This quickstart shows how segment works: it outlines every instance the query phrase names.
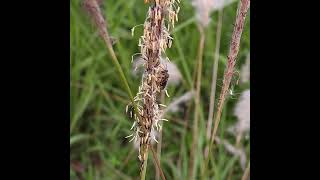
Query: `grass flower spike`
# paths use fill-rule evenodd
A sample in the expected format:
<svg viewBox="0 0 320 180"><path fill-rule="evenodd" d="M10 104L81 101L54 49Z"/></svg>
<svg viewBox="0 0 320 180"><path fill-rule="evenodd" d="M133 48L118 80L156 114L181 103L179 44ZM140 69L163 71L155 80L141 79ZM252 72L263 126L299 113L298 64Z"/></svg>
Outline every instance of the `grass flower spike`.
<svg viewBox="0 0 320 180"><path fill-rule="evenodd" d="M139 41L139 45L141 50L141 56L143 60L144 70L142 77L142 81L135 99L138 109L139 117L135 116L135 121L133 125L134 134L133 139L140 142L139 150L139 154L138 156L141 163L140 167L141 173L141 179L145 178L148 153L149 146L152 139L157 142L154 131L160 131L162 127L159 123L161 120L166 121L166 119L161 119L162 111L163 107L159 105L158 99L161 91L165 90L169 76L167 68L166 61L160 61L161 57L165 56L165 50L171 46L172 38L169 33L171 26L174 27L174 23L178 20L177 14L179 10L178 1L172 0L159 0L149 1L145 1L145 3L151 3L144 25L144 31L143 35Z"/></svg>

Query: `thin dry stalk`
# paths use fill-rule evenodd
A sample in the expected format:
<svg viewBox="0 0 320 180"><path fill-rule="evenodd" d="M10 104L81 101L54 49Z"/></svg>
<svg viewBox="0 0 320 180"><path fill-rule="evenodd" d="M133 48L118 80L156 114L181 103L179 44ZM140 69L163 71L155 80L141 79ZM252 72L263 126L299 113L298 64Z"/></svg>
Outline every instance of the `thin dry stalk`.
<svg viewBox="0 0 320 180"><path fill-rule="evenodd" d="M241 179L242 180L248 180L248 179L250 175L250 162L249 162L247 167Z"/></svg>
<svg viewBox="0 0 320 180"><path fill-rule="evenodd" d="M84 8L85 8L91 17L98 29L100 37L102 38L111 56L111 58L116 67L117 70L120 75L120 78L125 87L125 88L134 107L136 113L138 109L135 103L134 104L134 99L130 88L123 71L115 54L109 34L107 28L107 23L105 19L103 18L98 2L95 0L84 0L83 3ZM72 128L74 126L71 126L71 130Z"/></svg>
<svg viewBox="0 0 320 180"><path fill-rule="evenodd" d="M197 153L198 145L198 134L199 136L198 129L198 124L200 112L200 99L201 95L200 94L201 86L202 70L202 66L203 52L204 48L205 36L204 29L202 25L199 25L198 27L200 35L200 38L198 52L197 60L198 64L197 71L196 92L195 101L195 110L194 117L193 132L193 137L192 146L190 154L189 171L189 177L190 179L194 179L195 170L195 161L196 159L195 154Z"/></svg>
<svg viewBox="0 0 320 180"><path fill-rule="evenodd" d="M159 135L159 141L158 139L159 143L157 145L157 155L160 162L161 157L161 153L162 139L162 130ZM155 179L158 180L159 180L160 176L160 172L158 167L156 170L156 174Z"/></svg>
<svg viewBox="0 0 320 180"><path fill-rule="evenodd" d="M228 57L227 66L224 73L223 84L218 103L217 113L216 114L214 128L211 136L211 140L209 148L209 155L206 159L205 162L205 172L212 152L212 148L220 120L222 111L226 97L229 91L230 84L232 79L232 77L235 71L236 58L239 50L241 36L244 26L245 18L249 8L250 4L250 0L241 0L238 7L236 19L234 28L231 41L230 49Z"/></svg>
<svg viewBox="0 0 320 180"><path fill-rule="evenodd" d="M178 169L181 169L181 165L183 158L183 150L182 152L183 147L185 147L186 132L187 132L189 125L188 123L189 121L190 110L192 109L192 104L190 101L186 106L186 108L184 112L183 119L184 124L183 125L183 130L181 138L182 139L182 143L180 145L180 150L181 150L179 154L178 163Z"/></svg>
<svg viewBox="0 0 320 180"><path fill-rule="evenodd" d="M218 67L219 63L220 49L221 33L222 23L223 9L219 10L218 20L216 36L216 43L214 57L214 62L212 74L212 79L211 88L210 101L209 112L207 124L207 140L209 141L212 129L213 114L214 110L215 100L216 86ZM207 157L208 153L208 146L206 146L205 152L205 157Z"/></svg>
<svg viewBox="0 0 320 180"><path fill-rule="evenodd" d="M160 175L162 179L162 180L166 180L166 179L163 172L161 168L159 158L158 160L157 155L154 151L153 147L151 145L150 148L152 152L154 159L156 163L156 165L158 169L159 173L160 171Z"/></svg>
<svg viewBox="0 0 320 180"><path fill-rule="evenodd" d="M162 137L162 131L160 131L159 134L159 138L158 142L159 141L157 145L157 155L160 163L161 155ZM158 167L156 170L155 180L159 180L160 178L160 171ZM163 93L161 95L161 101L163 104L164 100L165 97ZM168 109L167 107L166 111ZM162 113L165 114L165 112Z"/></svg>
<svg viewBox="0 0 320 180"><path fill-rule="evenodd" d="M103 17L100 9L97 0L84 0L83 4L84 6L84 7L92 18L98 29L99 33L99 34L104 41L112 57L112 59L117 59L117 58L113 50L112 43L111 43L109 34L107 28L107 24L104 18Z"/></svg>

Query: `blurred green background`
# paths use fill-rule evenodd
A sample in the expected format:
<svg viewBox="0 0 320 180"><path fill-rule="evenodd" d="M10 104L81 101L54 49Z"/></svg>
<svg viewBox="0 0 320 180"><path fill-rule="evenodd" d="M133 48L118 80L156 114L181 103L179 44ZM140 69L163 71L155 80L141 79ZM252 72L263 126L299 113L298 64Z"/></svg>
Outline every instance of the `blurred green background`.
<svg viewBox="0 0 320 180"><path fill-rule="evenodd" d="M131 133L130 128L133 122L126 117L125 108L130 101L120 81L119 76L102 41L98 35L96 28L81 5L81 0L72 0L70 14L70 127L70 179L137 179L139 175L139 168L138 153L125 137ZM137 92L141 78L132 76L132 70L131 55L139 53L138 40L143 32L143 26L135 27L135 36L131 37L131 28L136 25L144 23L148 6L141 0L102 0L101 9L107 21L110 35L117 40L114 49L131 87L133 94ZM174 99L192 89L193 73L195 72L197 52L200 37L195 16L195 10L190 0L181 0L179 18L172 36L174 40L171 48L167 50L167 55L172 62L176 64L182 75L181 85L175 86L168 86L169 98L165 98L165 104L169 104ZM161 155L161 165L167 179L188 179L188 168L192 138L192 131L194 104L191 100L182 111L175 113L170 113L165 116L170 122L164 122ZM211 21L206 31L206 38L204 50L201 92L201 114L199 123L199 149L196 164L198 178L203 154L207 119L208 115L213 58L215 48L216 30L218 12L212 12ZM241 179L243 171L240 167L239 158L227 152L223 145L218 145L214 153L215 157L209 169L215 180L224 179ZM218 96L221 85L232 33L237 7L237 2L223 8L223 17L219 67L216 98ZM236 85L234 89L235 95L229 99L223 113L218 133L219 137L228 140L231 144L235 144L235 137L226 132L226 129L237 121L233 113L234 106L241 92L250 87L249 83ZM250 50L250 13L248 13L237 60L237 70L243 65ZM151 155L149 159L146 179L155 179L155 167ZM249 140L243 140L242 145L245 150L249 162L250 146ZM186 120L185 116L186 110L191 112Z"/></svg>

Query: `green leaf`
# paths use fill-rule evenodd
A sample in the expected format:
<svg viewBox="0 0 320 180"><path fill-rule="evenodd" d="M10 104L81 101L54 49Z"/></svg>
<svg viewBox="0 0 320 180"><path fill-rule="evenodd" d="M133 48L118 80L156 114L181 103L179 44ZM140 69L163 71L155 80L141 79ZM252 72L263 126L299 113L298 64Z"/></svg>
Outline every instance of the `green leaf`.
<svg viewBox="0 0 320 180"><path fill-rule="evenodd" d="M80 142L89 138L91 136L84 134L79 134L72 136L70 139L70 147L76 143Z"/></svg>

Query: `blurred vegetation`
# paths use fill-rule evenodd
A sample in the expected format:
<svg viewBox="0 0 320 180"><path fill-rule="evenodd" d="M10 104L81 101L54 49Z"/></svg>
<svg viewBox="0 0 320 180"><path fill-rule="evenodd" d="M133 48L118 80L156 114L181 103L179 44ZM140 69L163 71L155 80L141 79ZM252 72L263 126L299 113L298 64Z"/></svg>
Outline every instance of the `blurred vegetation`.
<svg viewBox="0 0 320 180"><path fill-rule="evenodd" d="M130 101L120 81L119 76L111 61L110 57L94 26L81 5L81 0L72 0L70 14L70 112L70 179L137 179L139 175L139 162L137 157L138 153L133 147L133 143L129 143L124 137L131 134L130 129L133 122L126 117L125 108ZM135 27L135 36L131 37L131 28L136 25L144 23L148 6L141 0L103 0L101 8L107 21L110 35L118 40L113 46L128 80L133 93L137 92L141 78L132 76L131 71L132 67L131 56L139 51L138 40L143 31L143 26ZM196 68L196 59L199 40L199 33L197 29L194 9L191 4L190 0L181 0L179 18L172 36L174 40L171 48L167 50L167 55L178 67L182 74L183 79L180 86L169 86L168 91L171 97L165 99L165 104L169 104L172 100L192 89L193 74ZM193 116L194 105L192 100L182 112L167 114L166 118L171 121L164 123L161 156L161 165L167 179L187 179L190 149L191 149ZM199 139L198 143L201 150L197 155L198 178L203 153L208 113L214 50L215 46L216 23L218 12L212 12L210 24L206 31L206 37L203 61L203 76L201 90L201 114L199 123ZM227 179L231 168L234 170L230 179L241 179L243 172L239 164L239 158L227 153L223 144L215 148L215 156L210 169L216 180ZM228 52L238 3L234 3L224 8L220 53L220 57L216 97L218 97ZM219 127L218 136L225 139L234 144L235 138L224 131L237 121L233 114L234 105L242 91L248 88L250 84L241 84L234 87L235 95L227 101ZM250 50L250 14L249 12L245 25L238 56L237 66L239 71ZM155 166L150 157L149 160L146 179L155 179ZM250 153L250 144L248 140L243 140L244 145L248 158ZM186 120L184 115L188 110L190 114Z"/></svg>

